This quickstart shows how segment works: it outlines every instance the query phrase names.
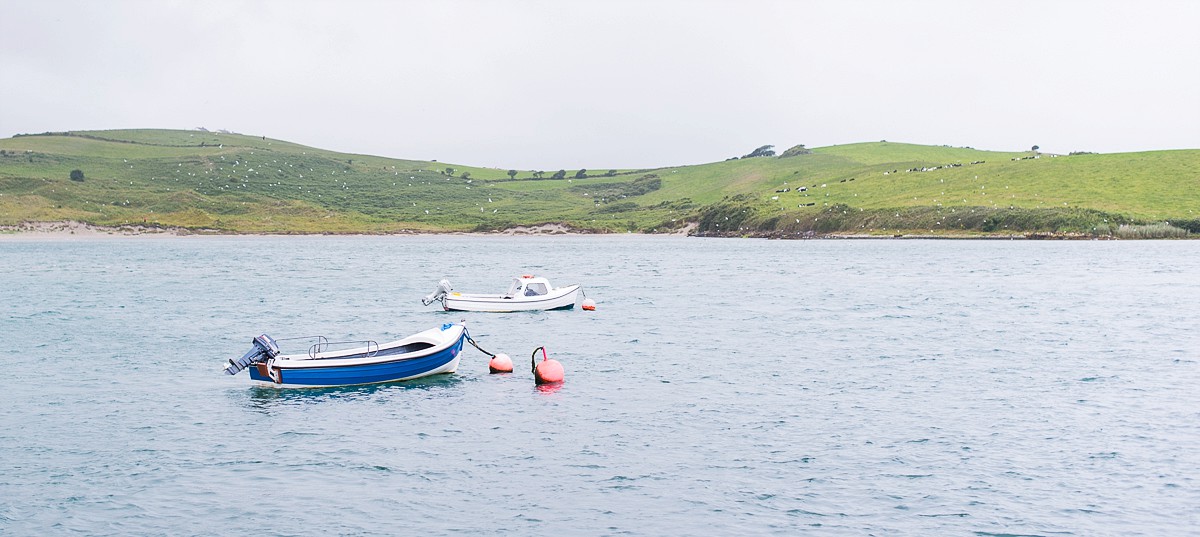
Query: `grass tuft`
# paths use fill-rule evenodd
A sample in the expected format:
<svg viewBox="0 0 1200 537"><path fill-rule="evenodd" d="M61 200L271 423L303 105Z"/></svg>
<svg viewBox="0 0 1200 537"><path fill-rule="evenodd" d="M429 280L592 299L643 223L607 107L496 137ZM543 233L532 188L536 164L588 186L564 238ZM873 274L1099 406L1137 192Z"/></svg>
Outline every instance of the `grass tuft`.
<svg viewBox="0 0 1200 537"><path fill-rule="evenodd" d="M1125 224L1118 227L1115 234L1118 238L1125 239L1157 239L1180 238L1186 238L1190 235L1187 230L1179 228L1165 222L1141 225L1135 224Z"/></svg>

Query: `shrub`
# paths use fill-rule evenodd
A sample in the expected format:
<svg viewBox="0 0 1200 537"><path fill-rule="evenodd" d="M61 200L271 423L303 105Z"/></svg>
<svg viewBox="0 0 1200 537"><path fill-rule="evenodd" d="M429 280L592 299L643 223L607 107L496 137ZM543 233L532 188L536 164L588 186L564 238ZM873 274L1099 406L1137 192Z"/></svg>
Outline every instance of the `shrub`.
<svg viewBox="0 0 1200 537"><path fill-rule="evenodd" d="M85 178L84 174L80 169L76 169L71 171L69 176L71 181L82 182L86 179Z"/></svg>
<svg viewBox="0 0 1200 537"><path fill-rule="evenodd" d="M1184 229L1178 228L1166 222L1144 225L1121 224L1116 231L1117 238L1125 239L1152 239L1175 238L1183 238L1188 235L1188 231Z"/></svg>
<svg viewBox="0 0 1200 537"><path fill-rule="evenodd" d="M602 183L587 185L577 185L570 188L572 192L588 194L596 200L606 199L613 200L625 197L638 196L661 189L662 180L655 174L647 174L631 182L617 183Z"/></svg>
<svg viewBox="0 0 1200 537"><path fill-rule="evenodd" d="M806 149L805 144L799 144L788 149L783 152L778 158L788 158L812 153L811 149Z"/></svg>
<svg viewBox="0 0 1200 537"><path fill-rule="evenodd" d="M613 203L602 206L594 210L595 213L616 213L627 212L635 210L638 208L637 203L627 201L625 202Z"/></svg>
<svg viewBox="0 0 1200 537"><path fill-rule="evenodd" d="M1200 233L1200 219L1193 219L1189 220L1175 220L1169 223L1173 226L1186 230L1190 233Z"/></svg>

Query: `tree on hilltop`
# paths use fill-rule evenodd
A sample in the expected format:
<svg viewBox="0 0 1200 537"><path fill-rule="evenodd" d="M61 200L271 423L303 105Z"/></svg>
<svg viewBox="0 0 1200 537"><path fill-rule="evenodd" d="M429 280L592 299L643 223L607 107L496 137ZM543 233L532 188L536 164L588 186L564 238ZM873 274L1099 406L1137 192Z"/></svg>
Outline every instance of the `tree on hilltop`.
<svg viewBox="0 0 1200 537"><path fill-rule="evenodd" d="M511 169L507 171L507 174L511 180L512 179L519 173L517 172L519 171Z"/></svg>
<svg viewBox="0 0 1200 537"><path fill-rule="evenodd" d="M766 157L774 156L773 145L764 145L741 158Z"/></svg>
<svg viewBox="0 0 1200 537"><path fill-rule="evenodd" d="M806 148L804 144L798 144L784 151L778 158L788 158L801 155L810 154L812 153L812 150Z"/></svg>
<svg viewBox="0 0 1200 537"><path fill-rule="evenodd" d="M587 170L585 169L581 169L579 170L578 170L574 177L577 178L586 178L587 176L586 174Z"/></svg>
<svg viewBox="0 0 1200 537"><path fill-rule="evenodd" d="M552 179L561 179L565 178L566 174L566 171L560 169L559 171L552 175Z"/></svg>

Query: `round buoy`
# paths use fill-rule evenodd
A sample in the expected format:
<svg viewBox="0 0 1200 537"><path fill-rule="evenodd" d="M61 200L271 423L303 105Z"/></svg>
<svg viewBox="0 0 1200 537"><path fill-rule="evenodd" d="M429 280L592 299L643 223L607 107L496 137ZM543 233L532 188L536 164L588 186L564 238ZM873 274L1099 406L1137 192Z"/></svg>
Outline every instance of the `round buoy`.
<svg viewBox="0 0 1200 537"><path fill-rule="evenodd" d="M589 298L583 301L581 306L583 310L588 311L595 311L596 308L595 301Z"/></svg>
<svg viewBox="0 0 1200 537"><path fill-rule="evenodd" d="M489 362L489 367L490 373L509 373L513 372L513 365L512 361L508 355L501 353L493 356Z"/></svg>
<svg viewBox="0 0 1200 537"><path fill-rule="evenodd" d="M560 362L548 358L544 347L539 347L532 352L531 361L536 384L544 384L561 383L564 379L564 369ZM543 361L539 363L536 360L537 351L541 349L543 356Z"/></svg>

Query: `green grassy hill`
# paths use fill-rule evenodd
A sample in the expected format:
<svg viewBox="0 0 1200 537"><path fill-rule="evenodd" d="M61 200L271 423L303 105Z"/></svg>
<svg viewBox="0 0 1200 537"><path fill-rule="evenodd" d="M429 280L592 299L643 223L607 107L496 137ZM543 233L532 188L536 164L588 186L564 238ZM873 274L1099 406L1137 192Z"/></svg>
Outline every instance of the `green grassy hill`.
<svg viewBox="0 0 1200 537"><path fill-rule="evenodd" d="M1109 235L1120 231L1119 224L1171 224L1171 230L1200 230L1200 150L1058 156L880 142L813 148L811 153L786 158L762 157L652 170L590 170L585 179L568 169L563 179L551 179L556 170L522 170L512 179L506 170L333 152L267 138L201 131L151 130L108 130L19 136L0 140L0 226L33 221L75 220L102 226L152 225L227 232L320 233L499 230L514 226L559 223L596 232L668 232L696 222L700 234L747 236L810 236L815 233L916 234L949 235L1039 233ZM72 169L84 172L83 181L71 180Z"/></svg>

